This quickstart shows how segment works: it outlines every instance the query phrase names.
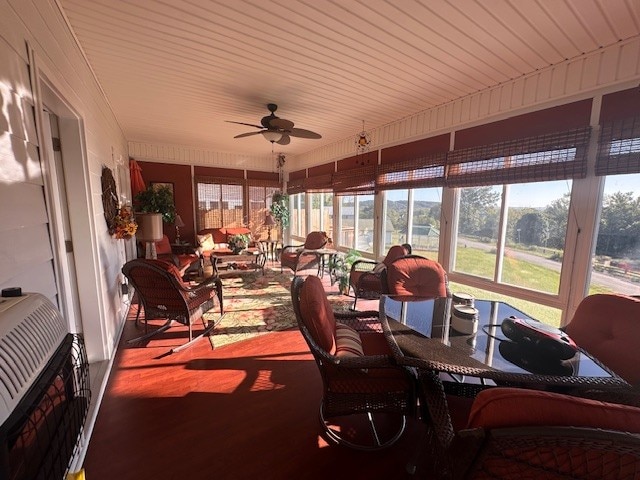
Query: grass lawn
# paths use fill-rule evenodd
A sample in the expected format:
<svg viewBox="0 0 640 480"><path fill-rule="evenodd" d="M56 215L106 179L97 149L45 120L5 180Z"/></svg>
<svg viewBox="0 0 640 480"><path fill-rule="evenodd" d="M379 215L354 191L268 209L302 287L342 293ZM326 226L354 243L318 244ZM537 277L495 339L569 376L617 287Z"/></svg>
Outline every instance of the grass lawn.
<svg viewBox="0 0 640 480"><path fill-rule="evenodd" d="M507 257L504 259L502 281L505 283L548 293L557 293L559 287L560 273L551 269L522 260ZM475 288L451 282L451 291L467 292L479 298L505 301L536 319L555 326L559 326L562 312L558 309ZM458 248L456 270L485 278L493 278L496 257L495 253L474 248ZM600 285L592 285L589 293L606 293L612 291Z"/></svg>

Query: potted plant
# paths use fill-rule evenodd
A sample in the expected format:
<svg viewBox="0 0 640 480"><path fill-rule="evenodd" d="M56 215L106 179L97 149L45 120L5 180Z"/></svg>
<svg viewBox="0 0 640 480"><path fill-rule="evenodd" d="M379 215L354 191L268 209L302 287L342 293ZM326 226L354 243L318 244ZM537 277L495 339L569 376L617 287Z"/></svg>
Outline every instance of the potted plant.
<svg viewBox="0 0 640 480"><path fill-rule="evenodd" d="M170 188L166 186L149 186L147 189L137 194L135 198L134 205L137 213L158 213L162 215L162 220L167 223L173 223L175 220L176 212L173 194Z"/></svg>
<svg viewBox="0 0 640 480"><path fill-rule="evenodd" d="M228 238L228 244L230 248L234 254L238 254L249 246L250 238L249 234L235 234Z"/></svg>
<svg viewBox="0 0 640 480"><path fill-rule="evenodd" d="M340 293L347 295L349 288L349 280L352 264L361 257L356 250L351 249L345 256L336 255L333 259L334 262L333 269Z"/></svg>
<svg viewBox="0 0 640 480"><path fill-rule="evenodd" d="M288 193L276 192L272 196L271 213L278 225L278 228L280 232L280 238L283 239L283 231L284 227L288 227L290 222L289 199Z"/></svg>

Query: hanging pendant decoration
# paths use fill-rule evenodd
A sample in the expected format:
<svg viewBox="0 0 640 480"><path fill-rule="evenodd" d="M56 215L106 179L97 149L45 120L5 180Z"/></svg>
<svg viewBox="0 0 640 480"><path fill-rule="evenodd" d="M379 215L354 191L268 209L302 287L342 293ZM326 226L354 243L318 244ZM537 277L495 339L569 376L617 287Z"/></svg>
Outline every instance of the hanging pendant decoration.
<svg viewBox="0 0 640 480"><path fill-rule="evenodd" d="M365 123L363 119L363 125L362 130L357 136L355 141L357 154L362 154L368 152L370 147L371 139L369 133L365 129Z"/></svg>

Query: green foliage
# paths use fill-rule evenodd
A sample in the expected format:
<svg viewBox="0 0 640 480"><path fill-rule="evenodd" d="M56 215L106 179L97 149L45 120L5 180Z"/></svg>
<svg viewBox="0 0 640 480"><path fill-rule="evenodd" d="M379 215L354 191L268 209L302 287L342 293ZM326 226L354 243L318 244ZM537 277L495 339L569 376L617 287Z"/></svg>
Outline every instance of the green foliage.
<svg viewBox="0 0 640 480"><path fill-rule="evenodd" d="M275 192L272 197L272 203L270 209L273 216L275 220L279 223L280 227L288 227L290 223L289 197L287 193Z"/></svg>
<svg viewBox="0 0 640 480"><path fill-rule="evenodd" d="M335 263L333 267L341 291L346 291L348 285L351 268L355 261L361 258L359 252L353 249L350 249L345 256L336 256L332 259Z"/></svg>
<svg viewBox="0 0 640 480"><path fill-rule="evenodd" d="M134 200L135 211L141 213L162 213L163 222L174 223L176 214L174 200L171 190L165 186L157 187L149 186L147 189L137 194Z"/></svg>
<svg viewBox="0 0 640 480"><path fill-rule="evenodd" d="M499 219L499 202L501 194L493 189L493 187L462 188L461 192L459 220L459 233L465 235L470 235L489 238L495 238L494 232L497 232L497 226Z"/></svg>
<svg viewBox="0 0 640 480"><path fill-rule="evenodd" d="M606 255L619 258L633 251L637 248L640 235L640 196L634 199L633 192L617 192L605 197L601 216L596 253L600 255Z"/></svg>
<svg viewBox="0 0 640 480"><path fill-rule="evenodd" d="M549 235L549 229L547 220L542 212L531 212L523 215L515 225L516 229L513 240L518 243L523 243L526 245L545 245Z"/></svg>

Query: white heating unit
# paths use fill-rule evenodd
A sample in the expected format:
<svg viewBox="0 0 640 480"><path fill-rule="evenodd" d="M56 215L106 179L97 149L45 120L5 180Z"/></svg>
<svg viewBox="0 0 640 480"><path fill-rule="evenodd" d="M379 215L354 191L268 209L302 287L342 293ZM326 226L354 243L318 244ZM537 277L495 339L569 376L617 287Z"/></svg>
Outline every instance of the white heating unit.
<svg viewBox="0 0 640 480"><path fill-rule="evenodd" d="M18 289L4 289L0 301L0 480L64 479L78 450L90 402L89 369L82 335L68 333L67 323L53 304L44 296L34 293L23 293Z"/></svg>

